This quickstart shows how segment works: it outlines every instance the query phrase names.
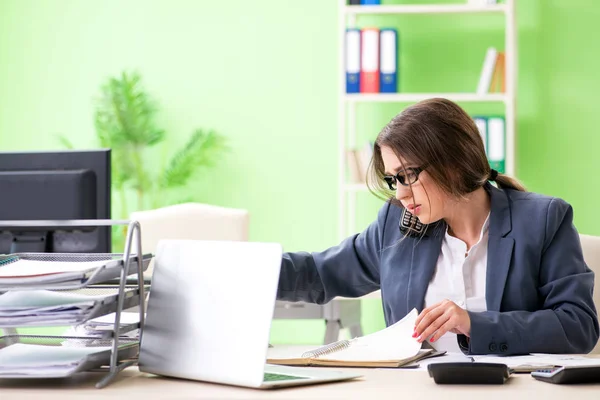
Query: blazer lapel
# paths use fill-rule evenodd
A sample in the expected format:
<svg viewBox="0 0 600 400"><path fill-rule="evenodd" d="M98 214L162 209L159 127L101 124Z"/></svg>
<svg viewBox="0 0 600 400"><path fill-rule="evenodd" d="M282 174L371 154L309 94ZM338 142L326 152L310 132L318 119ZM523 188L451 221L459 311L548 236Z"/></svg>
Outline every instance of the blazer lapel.
<svg viewBox="0 0 600 400"><path fill-rule="evenodd" d="M488 311L500 311L501 303L507 277L510 267L514 244L514 239L509 237L504 237L512 230L510 203L507 194L503 191L488 184L485 189L490 193L491 201L491 205L490 222L488 236L488 248L486 282L486 302Z"/></svg>
<svg viewBox="0 0 600 400"><path fill-rule="evenodd" d="M441 248L442 241L446 230L446 223L440 222L429 227L429 236L419 239L413 239L411 261L411 268L408 286L408 312L414 308L421 312L423 308L424 298L430 281L435 271Z"/></svg>

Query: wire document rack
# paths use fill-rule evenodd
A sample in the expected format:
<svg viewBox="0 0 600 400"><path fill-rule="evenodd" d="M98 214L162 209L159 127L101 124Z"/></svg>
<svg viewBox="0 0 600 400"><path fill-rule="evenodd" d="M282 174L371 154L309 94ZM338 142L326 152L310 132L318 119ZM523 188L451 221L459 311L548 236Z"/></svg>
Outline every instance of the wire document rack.
<svg viewBox="0 0 600 400"><path fill-rule="evenodd" d="M21 319L12 316L10 311L3 313L4 319L0 318L0 330L5 332L0 338L0 349L21 343L48 346L42 349L50 351L60 350L59 347L88 348L75 367L62 370L53 370L25 375L21 372L11 374L10 369L1 371L0 378L64 378L79 372L97 371L106 373L96 384L97 389L105 387L125 368L136 364L144 321L146 291L148 287L144 283L144 273L153 256L142 253L140 224L136 221L98 220L65 220L61 221L0 221L0 231L5 227L50 227L54 229L72 229L104 226L127 225L127 232L123 254L107 253L16 253L9 256L19 261L34 262L43 269L46 263L53 273L22 277L0 278L0 295L33 290L89 296L88 308L81 312L74 312L72 319L52 321L52 317ZM77 326L98 317L108 315L114 313L114 324L92 336L18 334L16 328L29 327L66 326ZM139 307L139 323L122 323L123 310ZM125 337L129 333L139 330L137 337ZM70 271L62 274L55 270L62 267ZM89 265L89 269L79 268L74 264L79 262L79 267ZM127 278L133 274L137 279ZM91 348L97 348L97 353Z"/></svg>

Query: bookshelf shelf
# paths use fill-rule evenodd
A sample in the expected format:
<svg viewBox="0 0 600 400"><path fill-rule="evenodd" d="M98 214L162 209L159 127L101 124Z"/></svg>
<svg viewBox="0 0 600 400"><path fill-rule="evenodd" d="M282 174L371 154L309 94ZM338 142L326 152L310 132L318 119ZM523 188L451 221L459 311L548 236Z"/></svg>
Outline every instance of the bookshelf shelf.
<svg viewBox="0 0 600 400"><path fill-rule="evenodd" d="M359 94L345 94L344 99L348 102L416 102L430 98L437 97L446 98L456 102L506 102L507 98L504 93L493 93L481 95L474 93L402 93L386 94L382 93L364 94L357 93Z"/></svg>
<svg viewBox="0 0 600 400"><path fill-rule="evenodd" d="M410 4L388 5L348 5L348 0L339 0L338 23L338 80L339 84L338 103L338 233L339 241L359 231L356 225L356 213L358 193L368 192L367 186L355 177L357 171L350 168L348 161L348 151L360 148L357 142L361 125L358 120L359 104L414 103L430 98L439 97L448 99L458 103L472 103L493 104L496 108L498 103L504 107L505 129L505 172L509 175L515 175L516 164L515 160L516 124L516 97L518 54L517 49L517 33L515 5L516 0L505 0L502 4L484 5L456 4ZM505 81L506 85L504 93L494 93L478 94L474 92L392 93L346 93L345 50L346 29L361 26L356 22L364 15L412 15L467 15L471 14L480 16L499 15L504 16L504 25Z"/></svg>
<svg viewBox="0 0 600 400"><path fill-rule="evenodd" d="M355 15L378 14L458 14L481 13L505 13L506 9L505 5L501 4L482 6L476 6L464 4L458 4L454 5L388 5L362 6L358 5L346 6L343 8L344 14Z"/></svg>
<svg viewBox="0 0 600 400"><path fill-rule="evenodd" d="M362 183L349 183L351 184L346 184L344 189L349 192L364 192L368 191L366 184Z"/></svg>

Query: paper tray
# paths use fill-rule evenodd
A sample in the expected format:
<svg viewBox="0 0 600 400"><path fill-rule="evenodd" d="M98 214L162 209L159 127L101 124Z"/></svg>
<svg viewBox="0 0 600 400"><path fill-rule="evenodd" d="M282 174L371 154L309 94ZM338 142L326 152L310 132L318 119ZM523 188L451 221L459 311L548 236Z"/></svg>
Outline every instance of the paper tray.
<svg viewBox="0 0 600 400"><path fill-rule="evenodd" d="M0 318L0 328L32 327L51 326L69 326L82 324L92 319L115 312L118 307L118 288L106 286L97 286L92 288L86 288L79 290L79 293L89 295L106 295L106 297L97 300L92 308L86 313L71 322L67 323L63 321L55 322L44 320L37 322L18 323L12 322L2 322L3 318ZM125 287L123 309L128 309L139 305L140 301L139 288ZM56 318L60 318L59 312ZM128 328L131 330L136 328ZM115 293L109 293L115 291Z"/></svg>
<svg viewBox="0 0 600 400"><path fill-rule="evenodd" d="M45 289L49 290L66 289L78 289L90 285L119 279L123 268L123 256L119 254L101 254L89 253L85 254L71 253L16 253L11 255L17 256L21 259L52 262L74 262L97 261L105 261L107 263L88 272L71 272L32 277L0 279L0 292L12 290L32 290ZM132 256L130 260L129 270L127 276L137 274L137 256ZM144 254L142 257L142 270L146 271L153 256L152 254Z"/></svg>
<svg viewBox="0 0 600 400"><path fill-rule="evenodd" d="M0 379L36 379L59 378L66 378L80 372L107 372L109 368L101 368L110 366L110 359L112 350L108 349L96 353L90 354L80 360L84 360L74 369L66 371L58 371L46 373L38 375L12 374L9 372L0 374ZM127 343L124 339L119 340L125 344L119 347L117 357L119 361L129 360L137 358L139 351L139 342Z"/></svg>

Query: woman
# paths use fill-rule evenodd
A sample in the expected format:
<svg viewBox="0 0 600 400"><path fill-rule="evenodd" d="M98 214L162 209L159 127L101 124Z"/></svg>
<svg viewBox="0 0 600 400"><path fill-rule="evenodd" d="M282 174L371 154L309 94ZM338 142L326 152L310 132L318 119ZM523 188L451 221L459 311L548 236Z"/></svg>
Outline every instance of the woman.
<svg viewBox="0 0 600 400"><path fill-rule="evenodd" d="M462 351L469 354L587 353L595 346L599 335L597 314L592 298L594 275L584 262L578 234L572 222L573 214L571 206L560 199L527 192L516 180L490 169L482 140L473 121L466 112L453 102L443 99L430 99L411 106L395 117L381 132L376 139L369 179L370 188L389 200L381 209L376 220L361 233L348 238L339 245L318 253L286 253L283 260L278 293L278 299L324 304L336 296L359 297L381 288L386 325L392 325L414 308L420 311L413 335L420 342L427 340L439 350ZM423 226L424 230L398 229L404 210L414 214Z"/></svg>

